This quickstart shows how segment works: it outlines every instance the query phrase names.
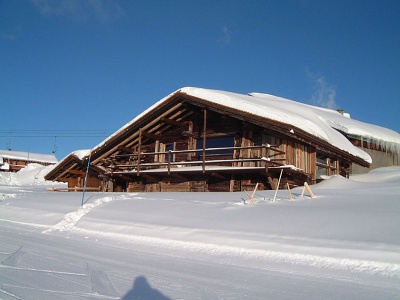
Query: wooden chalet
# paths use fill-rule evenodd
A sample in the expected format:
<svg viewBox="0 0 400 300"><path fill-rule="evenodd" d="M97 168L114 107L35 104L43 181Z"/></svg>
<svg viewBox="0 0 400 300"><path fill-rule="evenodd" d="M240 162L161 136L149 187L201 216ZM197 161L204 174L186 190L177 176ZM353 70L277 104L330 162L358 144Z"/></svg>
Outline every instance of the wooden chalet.
<svg viewBox="0 0 400 300"><path fill-rule="evenodd" d="M7 172L17 172L26 166L31 163L35 163L40 164L45 166L49 165L56 164L58 161L54 154L44 154L27 152L6 150L0 150L0 171Z"/></svg>
<svg viewBox="0 0 400 300"><path fill-rule="evenodd" d="M86 156L90 154L90 150L78 150L80 151L75 151L66 156L57 166L47 174L46 174L45 178L51 178L45 180L50 180L68 183L67 191L82 191L84 186L84 181L86 176L87 166L82 159ZM98 175L104 172L103 170L98 167L94 165L90 165L88 172L88 176L86 186L89 191L100 191L102 187L102 182ZM65 191L64 187L56 189L57 190Z"/></svg>
<svg viewBox="0 0 400 300"><path fill-rule="evenodd" d="M182 191L204 192L211 191L239 191L253 189L258 182L258 189L275 189L281 175L281 187L316 183L324 175L340 174L348 177L352 163L366 168L372 163L369 155L353 146L345 136L334 129L308 106L297 102L269 95L261 96L257 94L243 95L233 93L193 88L183 88L167 96L142 113L92 150L88 187L100 186L103 191L151 192ZM81 158L72 156L65 158L45 179L68 182L70 187L82 185L89 156Z"/></svg>

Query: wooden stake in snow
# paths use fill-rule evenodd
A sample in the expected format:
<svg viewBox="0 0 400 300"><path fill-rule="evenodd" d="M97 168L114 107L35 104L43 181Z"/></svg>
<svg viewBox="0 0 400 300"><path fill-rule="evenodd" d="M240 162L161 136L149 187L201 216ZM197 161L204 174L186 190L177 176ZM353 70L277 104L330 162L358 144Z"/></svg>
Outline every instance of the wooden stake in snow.
<svg viewBox="0 0 400 300"><path fill-rule="evenodd" d="M258 187L259 183L257 183L253 192L251 196L250 196L246 190L244 190L244 191L250 199L250 203L249 201L250 204L255 204L254 200L253 199L253 198Z"/></svg>
<svg viewBox="0 0 400 300"><path fill-rule="evenodd" d="M301 196L302 197L304 196L305 190L307 190L311 198L315 198L315 197L312 191L307 182L306 183L305 181L304 186Z"/></svg>
<svg viewBox="0 0 400 300"><path fill-rule="evenodd" d="M287 187L290 197L290 201L293 201L293 198L289 184L290 183L287 183Z"/></svg>
<svg viewBox="0 0 400 300"><path fill-rule="evenodd" d="M275 195L274 196L273 203L276 199L277 194L279 187L280 183L283 172L283 169L281 169L281 170L277 186L276 187Z"/></svg>

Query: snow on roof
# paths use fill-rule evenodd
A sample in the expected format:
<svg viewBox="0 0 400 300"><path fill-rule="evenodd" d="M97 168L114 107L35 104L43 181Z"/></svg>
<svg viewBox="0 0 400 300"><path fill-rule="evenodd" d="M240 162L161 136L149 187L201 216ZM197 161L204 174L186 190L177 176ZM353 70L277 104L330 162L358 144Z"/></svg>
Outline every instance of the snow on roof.
<svg viewBox="0 0 400 300"><path fill-rule="evenodd" d="M122 132L133 124L138 120L151 111L163 105L171 99L174 94L182 93L208 101L217 104L228 107L264 118L284 123L293 126L293 132L296 128L307 132L329 143L334 146L366 161L371 163L372 159L367 153L352 145L350 141L337 130L339 130L345 133L364 137L368 140L381 141L380 144L386 146L385 148L400 153L400 134L389 129L351 119L336 111L305 104L291 100L267 94L257 93L251 93L246 95L223 91L189 87L185 87L166 96L144 111L93 149L96 149L106 144L108 140Z"/></svg>
<svg viewBox="0 0 400 300"><path fill-rule="evenodd" d="M83 150L77 150L71 153L72 154L76 156L80 159L81 159L86 156L90 154L91 150L89 149L85 149Z"/></svg>
<svg viewBox="0 0 400 300"><path fill-rule="evenodd" d="M372 158L365 152L351 144L348 139L336 130L333 129L329 123L323 116L316 113L311 106L276 96L265 94L254 93L247 95L221 91L193 88L188 87L181 89L183 93L221 105L226 106L258 116L291 125L297 128L307 132L321 139L326 141L332 145L353 155L361 158L371 164Z"/></svg>
<svg viewBox="0 0 400 300"><path fill-rule="evenodd" d="M58 160L54 154L44 154L28 152L16 151L4 150L0 150L0 157L10 159L16 159L20 160L36 162L49 163L56 163L59 161Z"/></svg>
<svg viewBox="0 0 400 300"><path fill-rule="evenodd" d="M85 149L83 150L77 150L70 153L66 156L60 161L59 160L59 164L61 164L70 157L72 156L76 156L77 158L81 160L85 157L89 155L91 151L90 149Z"/></svg>
<svg viewBox="0 0 400 300"><path fill-rule="evenodd" d="M365 141L369 142L373 141L375 144L383 146L386 149L395 152L400 152L400 134L393 130L375 125L352 119L351 119L349 114L343 114L335 110L328 109L301 103L286 99L273 96L267 94L255 93L251 93L250 95L261 98L270 99L270 97L276 97L281 103L286 102L291 103L291 105L307 107L320 117L325 119L329 124L333 128L351 136L358 137L362 137Z"/></svg>

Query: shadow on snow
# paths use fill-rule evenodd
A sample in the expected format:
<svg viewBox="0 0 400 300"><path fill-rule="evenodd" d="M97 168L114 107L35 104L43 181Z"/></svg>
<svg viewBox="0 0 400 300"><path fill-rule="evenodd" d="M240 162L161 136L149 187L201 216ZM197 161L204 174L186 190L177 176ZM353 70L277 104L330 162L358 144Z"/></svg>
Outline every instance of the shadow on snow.
<svg viewBox="0 0 400 300"><path fill-rule="evenodd" d="M146 277L142 276L138 276L135 280L132 288L126 295L122 297L122 300L137 300L139 299L144 300L148 299L155 300L170 300L172 299L164 295L159 291L158 290L151 287L146 278Z"/></svg>

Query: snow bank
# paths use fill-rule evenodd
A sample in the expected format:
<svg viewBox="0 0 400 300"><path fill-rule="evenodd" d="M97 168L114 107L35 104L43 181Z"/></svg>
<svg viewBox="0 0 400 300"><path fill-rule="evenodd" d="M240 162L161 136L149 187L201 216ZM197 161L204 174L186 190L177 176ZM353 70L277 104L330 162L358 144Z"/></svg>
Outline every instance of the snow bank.
<svg viewBox="0 0 400 300"><path fill-rule="evenodd" d="M8 172L0 172L0 185L21 186L30 186L34 185L39 186L43 186L66 185L63 183L55 183L51 181L47 181L44 179L45 175L53 169L55 165L44 166L40 164L32 163L26 166L16 173Z"/></svg>
<svg viewBox="0 0 400 300"><path fill-rule="evenodd" d="M339 175L330 176L325 180L317 184L312 186L312 189L365 189L367 182L370 189L371 187L378 188L383 188L389 186L393 186L393 184L398 184L400 187L400 167L396 166L391 167L385 167L374 169L364 174L359 174L351 175L349 179L343 177Z"/></svg>
<svg viewBox="0 0 400 300"><path fill-rule="evenodd" d="M350 178L351 179L355 181L375 183L398 183L400 186L400 166L391 166L389 167L385 167L374 169L364 174L359 174L351 175Z"/></svg>

